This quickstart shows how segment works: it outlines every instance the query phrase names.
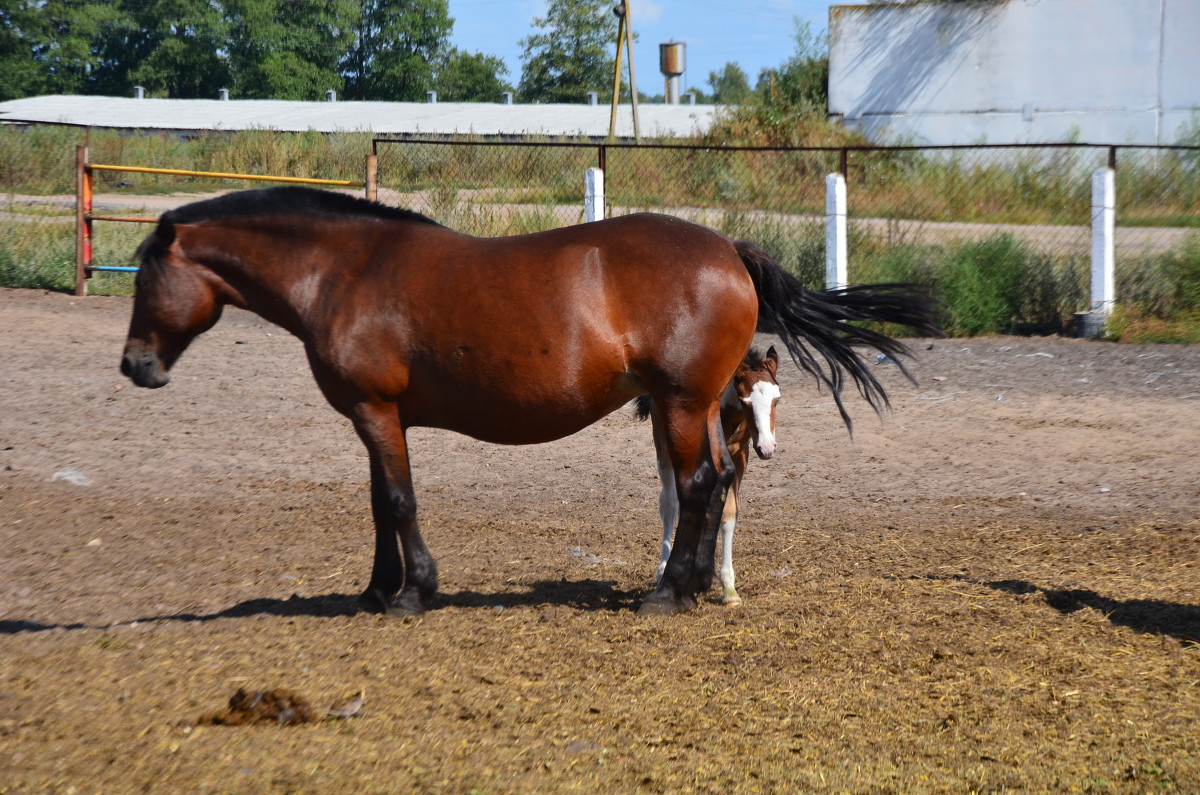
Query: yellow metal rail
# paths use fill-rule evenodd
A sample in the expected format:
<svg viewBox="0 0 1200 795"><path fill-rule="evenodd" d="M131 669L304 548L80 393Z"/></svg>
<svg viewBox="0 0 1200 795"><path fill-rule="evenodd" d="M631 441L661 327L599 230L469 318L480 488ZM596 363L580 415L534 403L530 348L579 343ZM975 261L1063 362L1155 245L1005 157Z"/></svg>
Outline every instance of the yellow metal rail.
<svg viewBox="0 0 1200 795"><path fill-rule="evenodd" d="M293 183L358 188L365 187L366 183L355 181L256 175L233 173L211 172L143 167L99 164L88 164L87 168L91 170L144 173L224 179L233 179L253 181L265 181L281 183Z"/></svg>
<svg viewBox="0 0 1200 795"><path fill-rule="evenodd" d="M87 281L94 271L136 272L138 267L110 266L93 266L93 221L106 221L140 223L156 223L159 218L103 215L92 214L94 196L93 171L127 172L191 177L303 184L332 187L366 188L366 198L373 201L377 199L377 160L373 153L366 156L366 181L335 180L159 168L88 163L88 146L76 146L76 271L75 294L80 296L87 295Z"/></svg>

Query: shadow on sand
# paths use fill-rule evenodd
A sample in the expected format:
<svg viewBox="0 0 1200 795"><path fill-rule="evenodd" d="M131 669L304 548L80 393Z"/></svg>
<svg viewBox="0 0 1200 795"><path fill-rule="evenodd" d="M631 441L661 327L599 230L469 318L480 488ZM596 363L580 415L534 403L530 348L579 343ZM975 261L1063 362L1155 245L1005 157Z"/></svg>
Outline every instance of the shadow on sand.
<svg viewBox="0 0 1200 795"><path fill-rule="evenodd" d="M613 582L587 579L580 581L548 580L528 584L525 591L506 591L485 593L468 590L439 594L431 610L435 611L447 607L496 609L524 606L564 606L583 611L606 611L613 612L637 610L644 592L618 590ZM129 623L204 622L226 618L243 618L261 615L283 617L344 617L357 615L357 594L331 594L303 597L294 595L286 599L253 599L216 612L206 614L190 612L140 617L108 624L71 623L49 624L31 620L13 619L0 619L0 636L28 632L42 632L56 630L98 630Z"/></svg>
<svg viewBox="0 0 1200 795"><path fill-rule="evenodd" d="M1087 589L1062 589L1044 588L1023 580L1001 580L989 581L975 580L960 576L947 577L929 576L920 579L950 580L978 585L998 591L1020 595L1040 594L1048 605L1066 616L1088 607L1103 613L1113 625L1126 627L1140 633L1170 636L1182 642L1200 645L1200 606L1146 599L1120 600L1107 597Z"/></svg>

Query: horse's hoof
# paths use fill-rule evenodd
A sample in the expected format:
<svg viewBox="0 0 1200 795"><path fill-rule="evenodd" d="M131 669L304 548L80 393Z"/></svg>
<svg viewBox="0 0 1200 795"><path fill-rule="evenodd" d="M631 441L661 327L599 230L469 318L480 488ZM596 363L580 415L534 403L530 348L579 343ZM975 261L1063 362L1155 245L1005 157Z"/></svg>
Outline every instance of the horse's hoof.
<svg viewBox="0 0 1200 795"><path fill-rule="evenodd" d="M669 591L655 591L644 600L637 613L639 617L667 616L680 614L694 609L697 603L694 597L688 596L676 596Z"/></svg>
<svg viewBox="0 0 1200 795"><path fill-rule="evenodd" d="M725 594L722 599L724 606L737 606L743 603L742 599L738 594L734 593L732 594Z"/></svg>
<svg viewBox="0 0 1200 795"><path fill-rule="evenodd" d="M379 615L386 615L392 617L406 617L419 616L425 612L424 601L417 592L402 593L390 598L373 589L369 589L359 597L357 604L358 612Z"/></svg>
<svg viewBox="0 0 1200 795"><path fill-rule="evenodd" d="M359 613L378 614L384 614L388 613L389 607L389 599L379 592L373 589L369 589L360 595L357 601L357 609Z"/></svg>
<svg viewBox="0 0 1200 795"><path fill-rule="evenodd" d="M422 615L425 611L424 601L416 591L402 592L402 593L391 600L387 608L386 612L389 617L414 617Z"/></svg>

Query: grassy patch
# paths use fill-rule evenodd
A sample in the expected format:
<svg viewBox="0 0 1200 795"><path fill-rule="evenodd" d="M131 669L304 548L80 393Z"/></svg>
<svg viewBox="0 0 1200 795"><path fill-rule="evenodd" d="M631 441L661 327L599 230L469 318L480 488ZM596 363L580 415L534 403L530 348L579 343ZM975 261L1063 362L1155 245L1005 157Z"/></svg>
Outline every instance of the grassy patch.
<svg viewBox="0 0 1200 795"><path fill-rule="evenodd" d="M73 224L59 220L22 220L0 219L0 286L72 292L75 282L75 230ZM98 266L131 266L134 252L147 231L141 224L98 224L95 229L94 248L95 253L94 264ZM97 272L89 283L89 293L127 295L133 292L133 274Z"/></svg>
<svg viewBox="0 0 1200 795"><path fill-rule="evenodd" d="M1167 343L1200 344L1200 311L1187 311L1169 319L1146 314L1134 306L1120 305L1114 311L1106 327L1108 336L1120 342L1136 344Z"/></svg>

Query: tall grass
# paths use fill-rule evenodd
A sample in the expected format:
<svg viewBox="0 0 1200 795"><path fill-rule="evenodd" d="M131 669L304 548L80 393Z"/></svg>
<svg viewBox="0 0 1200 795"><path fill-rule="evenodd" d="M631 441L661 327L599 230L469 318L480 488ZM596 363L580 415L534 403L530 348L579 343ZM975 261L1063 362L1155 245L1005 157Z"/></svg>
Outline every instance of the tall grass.
<svg viewBox="0 0 1200 795"><path fill-rule="evenodd" d="M1061 331L1074 313L1086 308L1089 263L1083 257L1041 254L1008 233L999 233L981 239L949 245L905 245L867 249L860 260L854 281L908 282L930 287L944 304L943 323L946 332L954 337L1039 330Z"/></svg>
<svg viewBox="0 0 1200 795"><path fill-rule="evenodd" d="M0 219L0 286L43 289L57 291L73 291L75 282L75 231L73 223L61 219L49 218L15 219ZM97 224L94 239L94 266L132 266L134 252L148 230L143 225L123 224ZM131 294L133 290L132 274L106 272L96 272L88 291L99 294Z"/></svg>
<svg viewBox="0 0 1200 795"><path fill-rule="evenodd" d="M282 133L265 130L252 130L233 133L207 132L191 138L168 134L125 134L113 131L90 131L76 127L35 125L26 128L0 127L0 187L4 192L41 195L74 193L75 187L75 146L87 144L91 163L227 173L267 174L292 177L361 180L371 140L370 133ZM230 181L121 172L96 171L94 177L97 191L144 193L228 189Z"/></svg>
<svg viewBox="0 0 1200 795"><path fill-rule="evenodd" d="M1181 246L1162 255L1117 261L1117 290L1122 302L1109 324L1109 334L1115 338L1130 342L1175 342L1200 343L1200 231L1189 235Z"/></svg>
<svg viewBox="0 0 1200 795"><path fill-rule="evenodd" d="M904 218L908 220L1087 225L1089 216L1091 170L1103 164L1107 150L1031 147L1023 149L849 151L852 212L859 217ZM187 138L169 134L131 134L57 126L33 126L22 129L0 127L0 189L12 193L52 194L73 192L74 145L88 143L92 162L209 171L360 180L371 139L370 133L283 133L267 130L210 132ZM720 149L722 144L864 145L864 139L809 121L795 127L804 133L796 140L754 134L755 119L728 113L706 138L664 149L608 148L608 187L614 204L646 208L689 206L751 209L800 214L821 213L824 201L823 178L838 168L838 152L806 150L784 151ZM380 145L380 185L403 193L447 187L490 191L487 201L567 202L577 196L583 169L598 164L598 147L515 147L476 139L470 147L445 143ZM1123 148L1118 173L1119 223L1126 225L1200 226L1200 150L1167 150ZM231 183L205 179L96 171L97 188L102 191L165 192L227 188ZM682 145L696 142L714 147L698 151Z"/></svg>

